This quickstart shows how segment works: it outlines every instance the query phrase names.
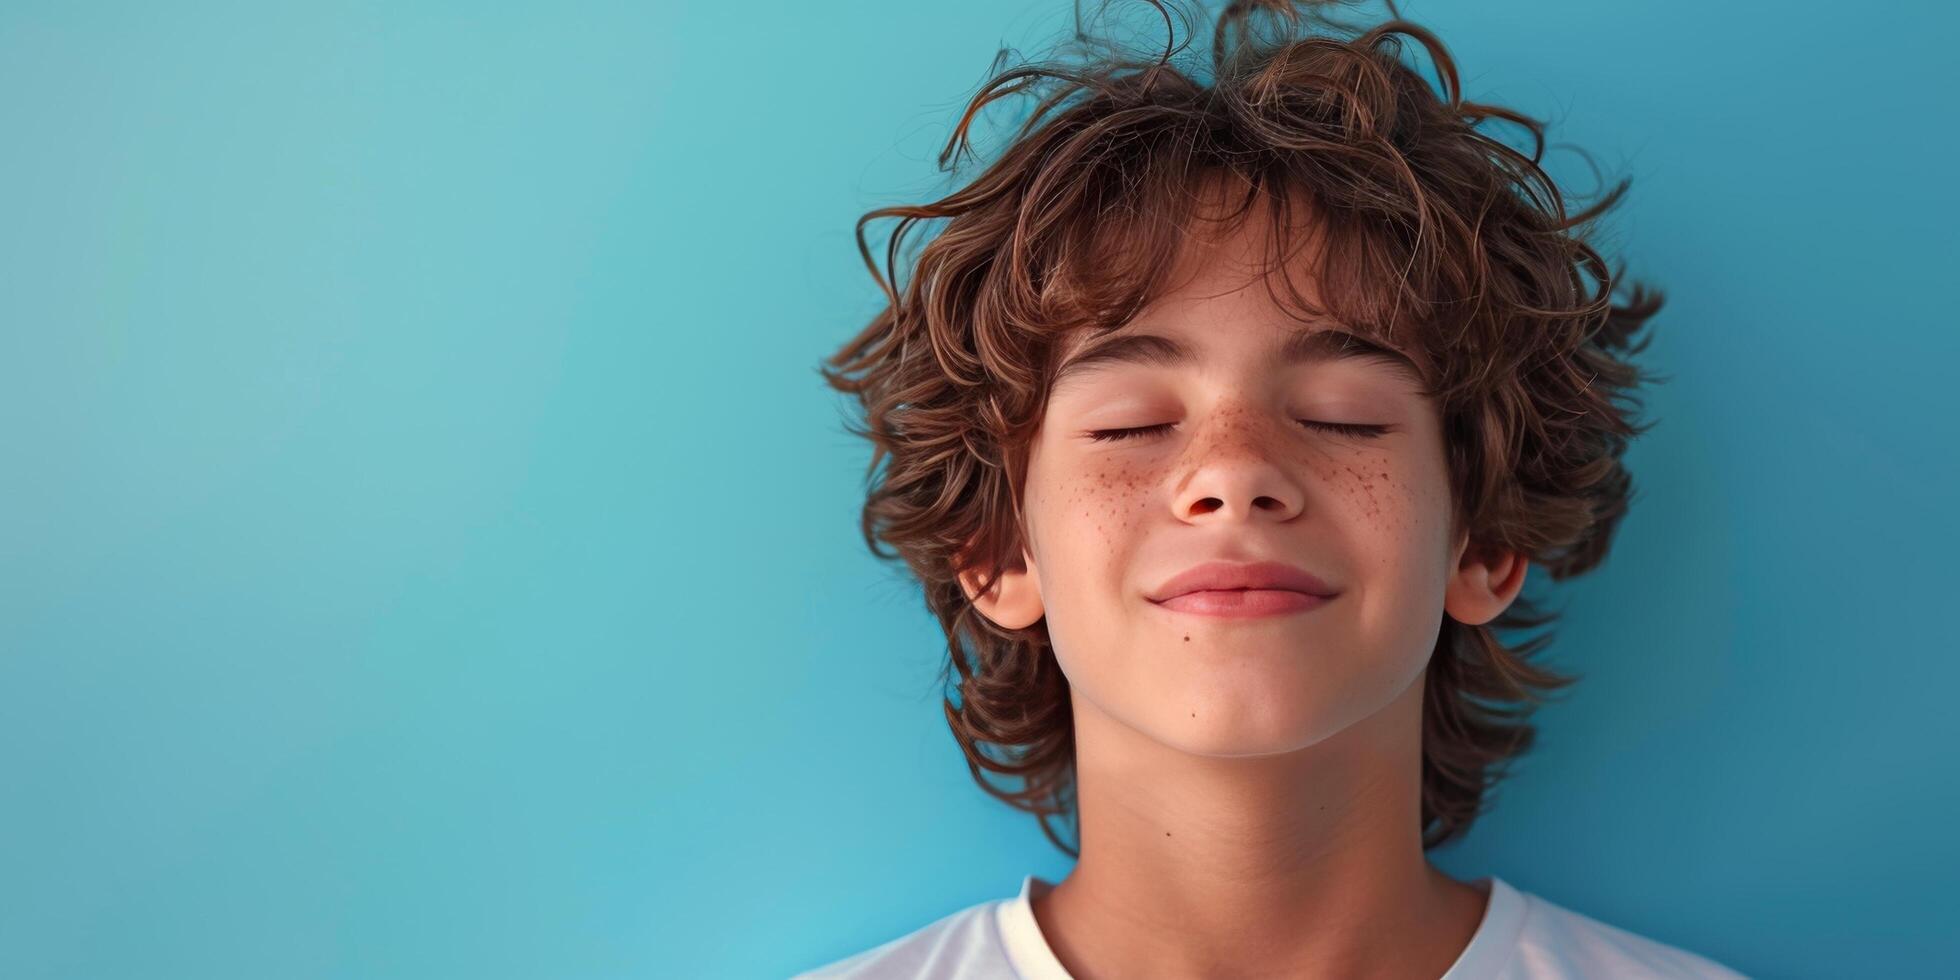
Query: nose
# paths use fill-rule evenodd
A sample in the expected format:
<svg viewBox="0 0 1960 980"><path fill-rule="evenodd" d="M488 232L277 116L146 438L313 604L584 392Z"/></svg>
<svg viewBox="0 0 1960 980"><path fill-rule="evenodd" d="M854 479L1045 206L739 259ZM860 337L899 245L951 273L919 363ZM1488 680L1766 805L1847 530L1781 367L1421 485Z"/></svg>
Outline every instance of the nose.
<svg viewBox="0 0 1960 980"><path fill-rule="evenodd" d="M1303 489L1283 463L1291 435L1277 428L1281 423L1242 408L1222 408L1206 421L1200 434L1187 447L1185 472L1173 499L1178 518L1191 522L1268 520L1285 521L1299 513L1304 497Z"/></svg>

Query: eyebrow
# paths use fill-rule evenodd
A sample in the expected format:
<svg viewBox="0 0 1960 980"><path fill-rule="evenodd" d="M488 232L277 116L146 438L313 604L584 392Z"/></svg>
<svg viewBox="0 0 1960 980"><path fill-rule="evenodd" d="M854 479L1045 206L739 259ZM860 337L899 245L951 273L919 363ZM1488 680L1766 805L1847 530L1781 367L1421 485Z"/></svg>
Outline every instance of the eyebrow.
<svg viewBox="0 0 1960 980"><path fill-rule="evenodd" d="M1346 360L1372 360L1386 365L1393 374L1422 388L1427 382L1415 361L1399 351L1343 329L1307 327L1289 333L1277 352L1278 363L1288 366ZM1061 366L1051 384L1054 389L1073 376L1125 364L1167 367L1195 362L1195 353L1178 341L1160 335L1129 333L1090 343Z"/></svg>

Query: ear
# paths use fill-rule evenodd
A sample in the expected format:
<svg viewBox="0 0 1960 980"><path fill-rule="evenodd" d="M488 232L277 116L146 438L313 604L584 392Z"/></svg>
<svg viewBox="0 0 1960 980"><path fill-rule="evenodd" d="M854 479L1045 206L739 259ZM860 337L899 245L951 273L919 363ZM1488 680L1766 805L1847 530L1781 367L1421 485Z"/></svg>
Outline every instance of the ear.
<svg viewBox="0 0 1960 980"><path fill-rule="evenodd" d="M958 576L964 592L982 614L1003 629L1014 630L1025 629L1041 619L1046 612L1041 597L1038 570L1024 547L1020 560L997 578L992 588L985 595L975 595L981 579L976 570L963 570Z"/></svg>
<svg viewBox="0 0 1960 980"><path fill-rule="evenodd" d="M1470 547L1466 545L1459 548L1457 565L1446 586L1445 611L1454 619L1467 625L1482 625L1494 619L1509 606L1521 590L1528 568L1528 560L1519 553L1502 549Z"/></svg>

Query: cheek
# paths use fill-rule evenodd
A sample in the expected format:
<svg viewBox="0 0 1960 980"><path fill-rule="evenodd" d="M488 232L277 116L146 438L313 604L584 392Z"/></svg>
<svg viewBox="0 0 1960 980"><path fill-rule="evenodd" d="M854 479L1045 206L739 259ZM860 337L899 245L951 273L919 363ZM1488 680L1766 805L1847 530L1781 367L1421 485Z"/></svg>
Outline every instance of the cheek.
<svg viewBox="0 0 1960 980"><path fill-rule="evenodd" d="M1110 457L1085 461L1056 483L1052 510L1066 536L1085 546L1107 554L1117 549L1141 525L1154 492L1165 476L1162 464L1152 465Z"/></svg>
<svg viewBox="0 0 1960 980"><path fill-rule="evenodd" d="M1103 645L1097 638L1107 638L1125 625L1127 613L1119 608L1131 584L1126 577L1142 545L1154 494L1165 475L1161 468L1107 456L1071 460L1067 466L1046 470L1030 503L1037 515L1042 591L1051 639L1056 643L1058 656L1078 657Z"/></svg>
<svg viewBox="0 0 1960 980"><path fill-rule="evenodd" d="M1348 520L1374 569L1394 580L1390 588L1396 594L1427 602L1427 591L1446 576L1449 489L1441 461L1389 453L1363 453L1344 461L1338 469L1344 506L1350 511Z"/></svg>
<svg viewBox="0 0 1960 980"><path fill-rule="evenodd" d="M1338 465L1337 470L1347 504L1358 524L1372 536L1379 538L1412 539L1419 535L1426 521L1434 521L1425 514L1431 497L1426 485L1430 479L1409 461L1398 459L1388 453L1360 452Z"/></svg>

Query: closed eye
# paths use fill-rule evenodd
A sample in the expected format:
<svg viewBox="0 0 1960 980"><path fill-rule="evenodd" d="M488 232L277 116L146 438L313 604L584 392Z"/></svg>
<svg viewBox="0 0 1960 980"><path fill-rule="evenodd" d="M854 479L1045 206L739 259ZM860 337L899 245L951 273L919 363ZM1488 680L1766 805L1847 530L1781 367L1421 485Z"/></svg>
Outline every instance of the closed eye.
<svg viewBox="0 0 1960 980"><path fill-rule="evenodd" d="M1386 432L1391 427L1384 425L1321 422L1312 420L1295 420L1310 429L1361 438L1375 438ZM1091 439L1099 442L1143 438L1161 434L1175 427L1175 423L1164 423L1152 426L1122 429L1096 430L1089 433Z"/></svg>

